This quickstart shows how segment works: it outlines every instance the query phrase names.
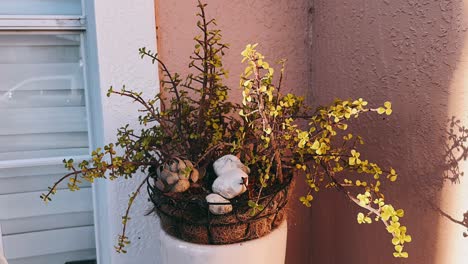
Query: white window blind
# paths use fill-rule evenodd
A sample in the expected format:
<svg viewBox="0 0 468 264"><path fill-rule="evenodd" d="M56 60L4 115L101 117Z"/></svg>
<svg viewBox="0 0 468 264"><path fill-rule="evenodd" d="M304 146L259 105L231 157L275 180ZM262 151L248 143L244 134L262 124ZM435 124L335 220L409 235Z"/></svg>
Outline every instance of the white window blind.
<svg viewBox="0 0 468 264"><path fill-rule="evenodd" d="M77 15L82 13L81 0L0 0L0 15Z"/></svg>
<svg viewBox="0 0 468 264"><path fill-rule="evenodd" d="M88 154L88 140L84 85L83 78L83 60L80 50L80 35L74 34L8 35L2 34L0 38L0 91L0 161L15 159L25 159L51 157L59 157Z"/></svg>
<svg viewBox="0 0 468 264"><path fill-rule="evenodd" d="M81 0L0 0L0 226L2 226L5 256L10 264L62 264L69 261L85 260L95 258L95 249L91 187L86 183L80 192L68 192L66 185L61 185L52 203L46 205L39 199L39 195L47 190L48 186L68 172L60 161L65 158L73 158L78 161L88 157L90 140L88 115L90 110L87 104L86 58L85 54L86 22Z"/></svg>

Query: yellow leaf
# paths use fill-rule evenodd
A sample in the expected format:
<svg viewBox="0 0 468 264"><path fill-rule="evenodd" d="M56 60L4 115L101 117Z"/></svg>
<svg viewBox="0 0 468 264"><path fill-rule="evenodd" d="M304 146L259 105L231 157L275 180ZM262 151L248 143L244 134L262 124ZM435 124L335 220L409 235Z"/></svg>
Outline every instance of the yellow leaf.
<svg viewBox="0 0 468 264"><path fill-rule="evenodd" d="M315 150L319 149L320 145L319 141L317 140L316 139L311 147L314 151Z"/></svg>
<svg viewBox="0 0 468 264"><path fill-rule="evenodd" d="M252 73L252 69L250 67L246 67L244 73L244 77L249 77Z"/></svg>
<svg viewBox="0 0 468 264"><path fill-rule="evenodd" d="M402 217L404 216L404 210L403 209L400 209L396 210L396 212L397 216Z"/></svg>
<svg viewBox="0 0 468 264"><path fill-rule="evenodd" d="M382 114L386 112L386 109L382 107L379 107L377 110L378 114Z"/></svg>
<svg viewBox="0 0 468 264"><path fill-rule="evenodd" d="M411 242L412 241L412 237L409 235L408 234L405 238L405 242Z"/></svg>
<svg viewBox="0 0 468 264"><path fill-rule="evenodd" d="M403 246L399 245L395 245L395 247L394 247L396 252L400 252L398 253L402 252L403 248Z"/></svg>

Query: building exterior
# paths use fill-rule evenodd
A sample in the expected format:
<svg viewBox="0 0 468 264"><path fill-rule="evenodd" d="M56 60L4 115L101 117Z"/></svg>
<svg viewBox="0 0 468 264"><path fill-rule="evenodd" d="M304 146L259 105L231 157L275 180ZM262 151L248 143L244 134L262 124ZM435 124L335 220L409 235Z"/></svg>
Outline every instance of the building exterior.
<svg viewBox="0 0 468 264"><path fill-rule="evenodd" d="M138 48L145 47L158 51L170 68L184 74L193 45L192 39L195 34L196 1L111 0L1 0L0 5L0 248L10 263L55 264L73 260L96 259L102 264L158 263L159 225L156 216L144 216L151 207L143 196L137 201L128 234L132 242L127 254L117 254L113 249L129 194L136 187L133 181L98 182L75 193L61 190L50 204L44 206L38 195L64 171L61 161L64 157L86 158L90 150L114 140L116 129L127 123L137 126L135 106L131 102L106 95L109 85L137 88L148 94L159 91L157 67L138 57ZM385 123L380 120L358 124L368 139L367 153L381 162L394 164L400 175L399 183L390 192L406 210L406 223L414 241L407 246L412 263L464 263L468 257L468 239L461 234L467 229L449 220L444 213L460 221L468 207L468 182L461 172L467 171L466 152L446 152L453 146L446 121L452 118L467 126L468 60L468 1L355 1L283 0L245 1L207 0L209 15L217 19L226 41L232 45L224 61L231 74L228 82L235 91L241 69L239 52L249 43L257 43L269 60L288 58L285 87L304 96L312 104L326 103L335 98L362 97L378 103L388 100L394 102L394 113ZM289 219L288 264L329 263L390 263L392 246L383 237L389 235L379 226L359 226L355 221L355 212L343 199L331 193L319 197L310 210L291 201L293 212ZM459 143L464 143L463 135L454 131Z"/></svg>

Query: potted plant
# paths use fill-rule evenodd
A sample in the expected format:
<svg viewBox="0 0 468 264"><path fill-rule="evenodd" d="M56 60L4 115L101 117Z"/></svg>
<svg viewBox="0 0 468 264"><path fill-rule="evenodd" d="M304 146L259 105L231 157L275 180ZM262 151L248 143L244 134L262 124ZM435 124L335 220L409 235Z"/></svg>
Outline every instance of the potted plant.
<svg viewBox="0 0 468 264"><path fill-rule="evenodd" d="M336 100L329 105L312 109L305 105L302 97L285 92L282 82L285 66L284 60L279 63L280 70L276 71L257 50L257 44L247 45L241 56L246 69L239 80L243 98L238 104L229 101L229 88L222 83L228 72L223 68L222 57L228 45L221 42L220 30L212 28L217 24L214 19L208 20L205 11L206 4L198 3L200 21L196 23L202 34L195 37L195 47L189 66L194 72L183 79L176 73L172 73L154 52L141 48L140 55L159 64L162 73L161 92L146 100L140 92L123 88L119 90L109 89L108 94L126 97L141 105L139 120L141 127L138 131L126 125L117 130L118 141L92 151L92 159L76 164L70 159L63 162L71 172L60 179L40 197L45 201L50 201L59 184L68 179L69 190L77 191L82 180L91 181L101 178L112 180L119 178L131 179L134 174L141 171L148 175L131 195L123 219L123 229L116 246L116 251L124 253L129 240L125 232L131 208L136 197L146 185L155 210L161 218L162 227L165 232L186 241L201 244L230 244L256 239L267 235L286 219L285 209L292 180L306 184L310 188L299 200L309 208L315 194L323 189L334 189L343 194L361 209L357 216L358 223L367 224L380 221L386 227L395 249L394 256L406 258L409 254L403 250L404 244L412 240L399 220L405 213L389 204L381 191L382 185L397 180L397 174L393 168L386 169L362 157L359 149L363 142L362 138L348 131L348 123L365 114L391 115L391 102L385 102L381 107L369 107L368 102L360 98L353 100Z"/></svg>

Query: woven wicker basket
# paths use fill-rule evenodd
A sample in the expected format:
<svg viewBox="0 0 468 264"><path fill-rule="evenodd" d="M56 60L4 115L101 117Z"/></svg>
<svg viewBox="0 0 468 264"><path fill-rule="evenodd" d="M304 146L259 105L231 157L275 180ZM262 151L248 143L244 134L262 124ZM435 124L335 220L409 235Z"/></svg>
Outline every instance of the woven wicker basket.
<svg viewBox="0 0 468 264"><path fill-rule="evenodd" d="M286 217L286 207L288 200L291 180L290 179L275 188L271 187L267 188L268 193L259 198L259 204L264 205L264 210L252 215L252 208L248 206L248 194L246 193L230 201L233 207L233 212L223 215L214 215L209 212L209 205L221 205L224 203L209 203L205 201L206 192L201 189L191 189L190 199L185 198L175 195L170 195L162 192L151 184L151 180L148 181L148 189L149 195L155 207L155 210L160 217L163 230L173 236L188 242L203 244L230 244L255 239L267 235L284 221ZM263 189L263 193L267 192Z"/></svg>

